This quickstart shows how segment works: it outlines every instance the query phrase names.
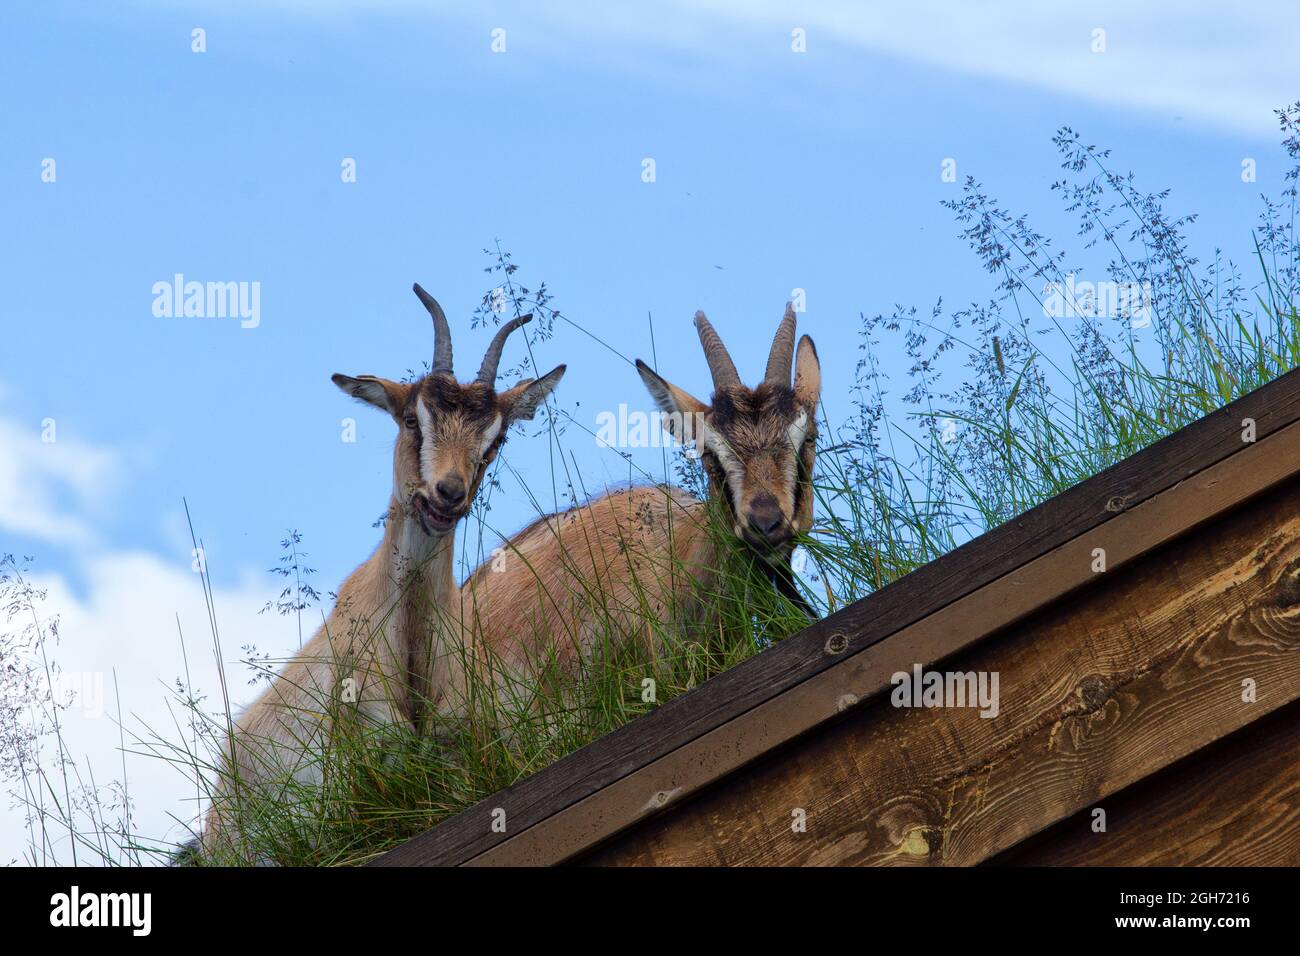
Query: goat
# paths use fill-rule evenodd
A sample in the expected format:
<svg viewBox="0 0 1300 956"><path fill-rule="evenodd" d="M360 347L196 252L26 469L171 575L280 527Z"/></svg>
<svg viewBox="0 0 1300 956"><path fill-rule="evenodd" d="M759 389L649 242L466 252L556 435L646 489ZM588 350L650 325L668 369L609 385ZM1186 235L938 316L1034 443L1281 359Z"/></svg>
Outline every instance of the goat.
<svg viewBox="0 0 1300 956"><path fill-rule="evenodd" d="M453 375L451 334L441 306L416 283L413 289L434 320L435 344L431 372L414 382L401 383L373 376L332 375L332 382L346 393L389 414L400 429L393 453L393 486L383 538L371 557L350 575L339 590L335 607L320 629L234 724L201 841L205 853L238 845L234 824L241 788L283 779L286 774L305 784L321 782L319 753L331 734L331 715L346 705L369 727L406 726L419 733L433 712L453 715L465 690L464 643L453 565L455 526L470 508L488 466L496 457L513 421L530 420L564 375L565 365L499 393L494 388L500 356L508 335L532 319L530 314L505 323L492 339L475 381L460 385Z"/></svg>
<svg viewBox="0 0 1300 956"><path fill-rule="evenodd" d="M591 650L610 621L622 636L646 631L645 620L675 613L674 626L702 626L703 598L715 582L728 542L711 533L705 511L711 504L680 489L660 486L636 486L611 492L570 511L541 518L506 542L501 559L477 570L460 588L468 626L510 674L526 676L540 658L570 663ZM758 556L775 587L813 616L794 584L790 566L795 536L811 529L817 412L821 381L819 360L812 340L806 334L798 343L793 385L790 378L797 320L789 302L770 349L765 376L757 388L745 388L722 341L702 311L694 322L711 372L715 392L709 405L665 380L639 359L635 366L674 436L684 443L693 437L708 478L709 500L725 508L735 540Z"/></svg>

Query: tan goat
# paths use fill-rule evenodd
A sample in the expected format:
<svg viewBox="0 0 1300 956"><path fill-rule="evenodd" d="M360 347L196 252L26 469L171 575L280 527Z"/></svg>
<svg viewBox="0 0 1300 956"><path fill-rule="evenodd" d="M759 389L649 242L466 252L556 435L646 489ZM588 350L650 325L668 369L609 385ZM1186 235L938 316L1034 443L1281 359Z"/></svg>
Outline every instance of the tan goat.
<svg viewBox="0 0 1300 956"><path fill-rule="evenodd" d="M508 541L501 560L478 569L460 589L478 639L491 649L508 672L521 676L554 653L563 664L591 651L610 625L623 636L645 633L645 621L675 614L679 627L700 624L701 596L708 593L721 562L720 543L707 526L706 503L676 487L640 486L611 492L569 512L543 517ZM789 574L793 538L811 528L817 409L820 392L820 367L813 341L805 335L799 342L792 386L791 367L797 321L789 303L770 350L765 377L755 389L745 387L717 333L701 311L694 319L715 386L711 404L705 404L638 361L637 369L677 439L693 439L709 479L710 497L725 506L735 538L761 557L774 585L808 611Z"/></svg>
<svg viewBox="0 0 1300 956"><path fill-rule="evenodd" d="M531 418L565 373L563 364L539 379L525 379L501 394L494 389L498 364L506 338L532 316L514 319L501 327L490 344L476 380L460 385L453 375L451 337L445 316L438 303L417 284L413 289L434 319L435 349L430 373L410 384L369 376L333 375L334 383L350 395L390 414L399 429L393 453L393 488L383 538L371 557L345 580L330 617L235 724L201 842L206 853L239 846L232 825L243 788L291 776L304 783L320 782L320 750L331 734L330 714L351 706L369 726L405 725L420 731L431 711L454 713L464 689L464 639L453 567L455 526L469 509L488 466L496 456L513 421Z"/></svg>

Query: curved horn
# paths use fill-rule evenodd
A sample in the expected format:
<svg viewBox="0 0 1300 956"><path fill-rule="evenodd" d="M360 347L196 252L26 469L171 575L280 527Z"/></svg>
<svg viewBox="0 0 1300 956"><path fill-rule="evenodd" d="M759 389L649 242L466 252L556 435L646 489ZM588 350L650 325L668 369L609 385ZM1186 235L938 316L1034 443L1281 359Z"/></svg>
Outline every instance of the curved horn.
<svg viewBox="0 0 1300 956"><path fill-rule="evenodd" d="M715 389L730 385L741 385L737 371L722 341L703 312L697 311L694 320L710 371Z"/></svg>
<svg viewBox="0 0 1300 956"><path fill-rule="evenodd" d="M435 374L453 374L451 333L444 313L438 302L418 284L414 283L413 290L433 318L435 333L435 345L431 372Z"/></svg>
<svg viewBox="0 0 1300 956"><path fill-rule="evenodd" d="M796 318L791 302L787 302L784 316L779 326L771 347L764 380L769 383L790 386L791 370L796 328Z"/></svg>
<svg viewBox="0 0 1300 956"><path fill-rule="evenodd" d="M491 386L495 384L499 362L503 349L506 340L513 331L531 321L534 316L530 313L521 317L514 318L501 327L490 342L476 380Z"/></svg>

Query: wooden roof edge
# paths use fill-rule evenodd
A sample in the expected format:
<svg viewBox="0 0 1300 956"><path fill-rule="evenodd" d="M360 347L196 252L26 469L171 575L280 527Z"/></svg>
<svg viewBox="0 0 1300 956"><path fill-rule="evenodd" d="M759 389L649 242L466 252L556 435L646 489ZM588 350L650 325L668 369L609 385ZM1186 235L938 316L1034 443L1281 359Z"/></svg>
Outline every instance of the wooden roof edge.
<svg viewBox="0 0 1300 956"><path fill-rule="evenodd" d="M834 717L839 709L871 692L864 675L878 679L898 657L931 664L1089 581L1092 549L1103 546L1112 569L1300 471L1300 373L1299 369L1281 377L813 625L798 634L479 803L377 859L377 865L439 865L560 862L685 797L765 752ZM915 624L946 611L953 625L919 641ZM864 693L838 695L830 707L826 695L852 685ZM496 810L505 810L505 832L495 832ZM1254 421L1254 442L1243 437L1246 419Z"/></svg>

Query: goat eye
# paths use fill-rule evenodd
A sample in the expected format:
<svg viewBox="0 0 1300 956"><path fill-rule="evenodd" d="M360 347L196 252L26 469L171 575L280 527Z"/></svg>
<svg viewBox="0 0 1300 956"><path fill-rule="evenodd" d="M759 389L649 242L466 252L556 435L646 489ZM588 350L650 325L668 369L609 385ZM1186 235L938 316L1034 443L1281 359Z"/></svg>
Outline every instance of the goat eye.
<svg viewBox="0 0 1300 956"><path fill-rule="evenodd" d="M416 416L410 415L407 415L404 420L405 427L413 430L418 427L418 421Z"/></svg>

